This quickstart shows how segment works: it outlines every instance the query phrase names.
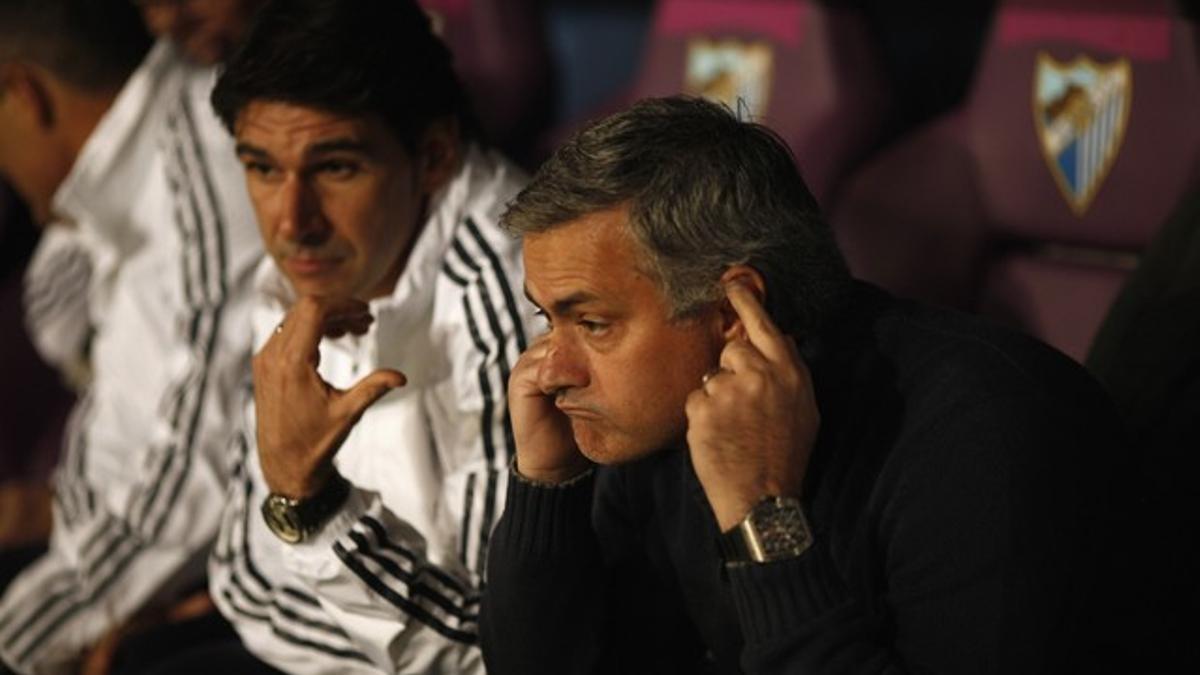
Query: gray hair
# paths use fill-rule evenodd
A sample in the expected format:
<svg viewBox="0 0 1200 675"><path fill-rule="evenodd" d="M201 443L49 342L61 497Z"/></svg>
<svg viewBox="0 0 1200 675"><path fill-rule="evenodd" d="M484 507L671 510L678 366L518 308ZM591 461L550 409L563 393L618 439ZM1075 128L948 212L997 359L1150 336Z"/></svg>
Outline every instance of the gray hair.
<svg viewBox="0 0 1200 675"><path fill-rule="evenodd" d="M851 277L814 199L804 183L788 147L773 131L761 125L738 120L728 108L694 97L676 96L640 101L631 108L589 125L559 148L509 206L502 222L515 235L544 232L594 212L628 204L630 229L645 264L658 281L675 318L683 318L724 297L718 279L732 265L747 264L765 276L768 308L783 330L799 337L817 331L830 311L840 303Z"/></svg>

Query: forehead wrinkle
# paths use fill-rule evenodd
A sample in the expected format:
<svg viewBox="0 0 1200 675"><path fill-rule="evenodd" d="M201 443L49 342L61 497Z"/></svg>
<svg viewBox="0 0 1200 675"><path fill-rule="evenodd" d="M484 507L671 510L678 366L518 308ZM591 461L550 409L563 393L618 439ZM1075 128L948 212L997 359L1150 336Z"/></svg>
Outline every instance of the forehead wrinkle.
<svg viewBox="0 0 1200 675"><path fill-rule="evenodd" d="M273 147L290 155L304 158L337 150L350 150L357 145L365 154L368 146L366 139L367 133L361 119L342 117L316 109L281 102L267 101L255 101L245 108L238 121L236 137L239 144L249 145L266 151L270 154L269 148Z"/></svg>

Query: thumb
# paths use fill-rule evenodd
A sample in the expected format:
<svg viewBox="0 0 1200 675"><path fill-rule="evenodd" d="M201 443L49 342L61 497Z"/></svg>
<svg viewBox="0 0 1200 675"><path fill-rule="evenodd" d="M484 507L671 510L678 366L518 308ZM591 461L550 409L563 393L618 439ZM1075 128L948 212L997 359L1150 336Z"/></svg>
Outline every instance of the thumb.
<svg viewBox="0 0 1200 675"><path fill-rule="evenodd" d="M338 398L335 404L337 414L356 421L361 417L365 410L391 390L406 385L407 377L399 371L388 369L381 369L373 372L362 379Z"/></svg>

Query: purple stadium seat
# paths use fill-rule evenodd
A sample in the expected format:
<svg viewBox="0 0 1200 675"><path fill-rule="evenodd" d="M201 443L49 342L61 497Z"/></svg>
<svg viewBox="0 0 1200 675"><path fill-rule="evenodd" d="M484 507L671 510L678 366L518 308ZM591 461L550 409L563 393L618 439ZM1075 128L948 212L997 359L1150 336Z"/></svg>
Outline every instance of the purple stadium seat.
<svg viewBox="0 0 1200 675"><path fill-rule="evenodd" d="M553 101L551 64L542 8L539 0L418 0L431 17L436 30L454 53L456 69L470 94L483 126L492 141L518 159L528 159L536 139L550 121Z"/></svg>
<svg viewBox="0 0 1200 675"><path fill-rule="evenodd" d="M639 73L629 92L597 114L614 112L640 98L685 93L705 95L772 127L791 145L811 189L824 205L831 197L841 175L877 139L887 99L883 76L861 15L853 10L828 8L805 0L658 0L644 49ZM559 131L558 140L566 135L566 130Z"/></svg>
<svg viewBox="0 0 1200 675"><path fill-rule="evenodd" d="M1108 306L1140 253L1197 175L1200 141L1200 79L1196 26L1175 14L1168 0L1016 0L1000 2L972 89L963 106L889 147L849 179L832 221L855 274L904 295L957 306L1015 325L1081 360Z"/></svg>

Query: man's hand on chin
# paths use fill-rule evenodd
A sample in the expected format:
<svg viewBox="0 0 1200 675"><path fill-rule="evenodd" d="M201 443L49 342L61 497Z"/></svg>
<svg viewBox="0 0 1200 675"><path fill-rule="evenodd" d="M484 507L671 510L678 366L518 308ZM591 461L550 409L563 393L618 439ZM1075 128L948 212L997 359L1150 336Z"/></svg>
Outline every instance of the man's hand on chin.
<svg viewBox="0 0 1200 675"><path fill-rule="evenodd" d="M318 493L333 472L333 458L344 439L368 407L391 390L406 384L406 377L397 370L379 369L364 377L348 390L340 390L326 383L317 372L320 358L318 346L322 337L365 334L373 321L366 303L352 299L335 300L306 295L296 302L253 361L254 393L256 406L258 451L265 481L272 492L298 500Z"/></svg>

